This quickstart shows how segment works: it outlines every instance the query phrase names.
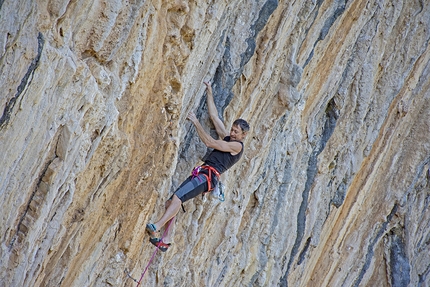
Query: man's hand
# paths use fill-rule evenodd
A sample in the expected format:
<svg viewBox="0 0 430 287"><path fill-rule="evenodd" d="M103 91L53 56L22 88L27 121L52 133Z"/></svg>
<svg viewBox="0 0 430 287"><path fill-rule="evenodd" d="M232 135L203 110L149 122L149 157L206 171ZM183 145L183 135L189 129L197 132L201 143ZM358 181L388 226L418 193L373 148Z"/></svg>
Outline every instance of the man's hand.
<svg viewBox="0 0 430 287"><path fill-rule="evenodd" d="M194 112L192 112L192 111L188 113L187 119L188 119L194 123L198 122L198 120Z"/></svg>
<svg viewBox="0 0 430 287"><path fill-rule="evenodd" d="M212 92L211 84L208 82L204 82L204 84L205 84L208 91L211 92Z"/></svg>

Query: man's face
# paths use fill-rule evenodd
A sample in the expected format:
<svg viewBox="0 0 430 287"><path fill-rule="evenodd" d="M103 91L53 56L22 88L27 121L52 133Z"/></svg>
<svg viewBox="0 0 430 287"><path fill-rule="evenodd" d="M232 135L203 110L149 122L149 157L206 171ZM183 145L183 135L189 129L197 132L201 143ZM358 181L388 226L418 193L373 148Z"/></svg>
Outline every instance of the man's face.
<svg viewBox="0 0 430 287"><path fill-rule="evenodd" d="M232 140L241 141L245 138L246 134L245 131L244 133L240 127L241 126L234 125L231 127L230 134L230 139Z"/></svg>

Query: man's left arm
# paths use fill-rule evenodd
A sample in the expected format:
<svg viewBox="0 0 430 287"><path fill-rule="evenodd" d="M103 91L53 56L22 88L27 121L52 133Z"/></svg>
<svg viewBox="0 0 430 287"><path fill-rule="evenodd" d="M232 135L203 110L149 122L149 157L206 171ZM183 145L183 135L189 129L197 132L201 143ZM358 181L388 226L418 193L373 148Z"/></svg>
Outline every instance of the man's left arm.
<svg viewBox="0 0 430 287"><path fill-rule="evenodd" d="M242 147L242 145L238 142L234 141L230 142L227 142L223 140L217 140L210 136L204 129L193 112L188 113L188 118L192 121L196 128L198 134L200 138L207 147L216 149L225 152L229 152L233 155L237 154L241 151Z"/></svg>

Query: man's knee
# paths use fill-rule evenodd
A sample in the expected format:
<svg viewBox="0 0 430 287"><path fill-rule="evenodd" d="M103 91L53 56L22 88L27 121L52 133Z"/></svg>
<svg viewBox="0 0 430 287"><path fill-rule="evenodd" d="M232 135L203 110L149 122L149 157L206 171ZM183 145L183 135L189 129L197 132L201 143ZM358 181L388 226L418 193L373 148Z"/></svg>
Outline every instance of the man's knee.
<svg viewBox="0 0 430 287"><path fill-rule="evenodd" d="M170 201L171 201L172 204L174 202L175 204L179 204L177 203L181 204L182 202L180 198L175 194L172 195L174 196L172 196Z"/></svg>
<svg viewBox="0 0 430 287"><path fill-rule="evenodd" d="M181 199L175 194L173 194L165 203L165 207L168 208L172 203L176 205L182 203Z"/></svg>

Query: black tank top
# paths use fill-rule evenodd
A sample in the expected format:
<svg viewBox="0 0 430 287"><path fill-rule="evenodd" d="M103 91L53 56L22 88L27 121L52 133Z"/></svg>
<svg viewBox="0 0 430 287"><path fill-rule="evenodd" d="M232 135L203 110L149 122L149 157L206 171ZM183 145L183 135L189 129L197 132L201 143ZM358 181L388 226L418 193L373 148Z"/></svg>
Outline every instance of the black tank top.
<svg viewBox="0 0 430 287"><path fill-rule="evenodd" d="M232 166L241 158L243 151L243 143L241 142L242 147L241 151L237 154L233 156L230 152L225 152L214 149L209 155L207 159L205 160L205 164L209 165L213 167L221 174L223 173ZM223 140L229 142L230 142L230 136L226 136Z"/></svg>

